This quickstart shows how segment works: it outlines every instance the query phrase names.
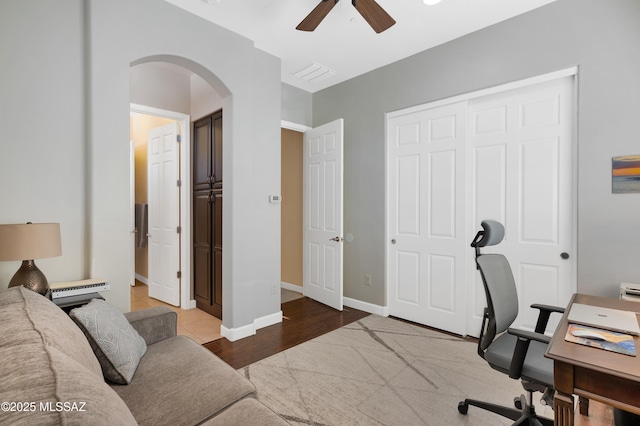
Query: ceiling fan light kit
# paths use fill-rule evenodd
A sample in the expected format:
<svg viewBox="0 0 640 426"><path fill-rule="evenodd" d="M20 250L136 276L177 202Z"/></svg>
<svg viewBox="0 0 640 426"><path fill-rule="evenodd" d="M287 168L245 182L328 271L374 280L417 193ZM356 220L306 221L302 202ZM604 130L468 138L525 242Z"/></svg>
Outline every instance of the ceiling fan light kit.
<svg viewBox="0 0 640 426"><path fill-rule="evenodd" d="M352 0L352 4L356 9L373 29L377 33L381 33L392 26L397 22L374 0ZM322 0L312 11L295 29L305 31L314 31L317 27L333 8L337 4L339 0Z"/></svg>

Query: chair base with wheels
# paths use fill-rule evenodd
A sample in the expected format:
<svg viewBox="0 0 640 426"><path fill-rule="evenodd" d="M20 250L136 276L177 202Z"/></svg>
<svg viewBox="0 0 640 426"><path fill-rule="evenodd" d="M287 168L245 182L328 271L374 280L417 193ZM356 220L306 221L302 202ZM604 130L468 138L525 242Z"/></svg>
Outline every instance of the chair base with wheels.
<svg viewBox="0 0 640 426"><path fill-rule="evenodd" d="M469 405L474 406L497 414L515 421L512 425L550 426L554 426L554 420L537 416L532 401L532 391L528 391L528 399L524 394L518 397L514 398L514 406L517 408L512 408L491 403L472 399L466 399L458 403L458 411L462 414L467 414Z"/></svg>

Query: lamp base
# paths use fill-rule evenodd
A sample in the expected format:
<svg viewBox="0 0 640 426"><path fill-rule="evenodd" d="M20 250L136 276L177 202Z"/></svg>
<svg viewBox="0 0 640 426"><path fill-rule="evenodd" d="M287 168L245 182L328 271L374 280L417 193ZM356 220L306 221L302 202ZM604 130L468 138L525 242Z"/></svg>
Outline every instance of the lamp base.
<svg viewBox="0 0 640 426"><path fill-rule="evenodd" d="M11 279L8 287L23 286L37 293L44 295L48 292L49 288L48 282L45 276L38 268L33 260L24 260L21 266Z"/></svg>

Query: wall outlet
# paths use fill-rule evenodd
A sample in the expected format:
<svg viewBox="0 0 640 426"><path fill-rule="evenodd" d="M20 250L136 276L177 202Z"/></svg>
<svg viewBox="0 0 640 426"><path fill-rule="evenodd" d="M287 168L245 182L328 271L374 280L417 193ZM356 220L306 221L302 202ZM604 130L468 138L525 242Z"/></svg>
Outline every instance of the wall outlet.
<svg viewBox="0 0 640 426"><path fill-rule="evenodd" d="M271 292L273 295L277 294L279 285L277 284L279 283L272 283Z"/></svg>
<svg viewBox="0 0 640 426"><path fill-rule="evenodd" d="M372 278L371 275L367 274L365 274L364 277L364 285L369 286L371 286L371 282Z"/></svg>

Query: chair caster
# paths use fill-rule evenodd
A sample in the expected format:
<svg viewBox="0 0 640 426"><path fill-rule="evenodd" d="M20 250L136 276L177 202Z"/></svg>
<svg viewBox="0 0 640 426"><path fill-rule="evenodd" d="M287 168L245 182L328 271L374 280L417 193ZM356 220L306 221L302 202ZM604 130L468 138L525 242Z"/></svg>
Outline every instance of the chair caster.
<svg viewBox="0 0 640 426"><path fill-rule="evenodd" d="M522 408L522 401L521 397L514 397L514 400L513 400L515 408L519 409L520 411Z"/></svg>
<svg viewBox="0 0 640 426"><path fill-rule="evenodd" d="M468 404L463 401L460 401L458 405L458 410L460 414L466 415L468 411Z"/></svg>

